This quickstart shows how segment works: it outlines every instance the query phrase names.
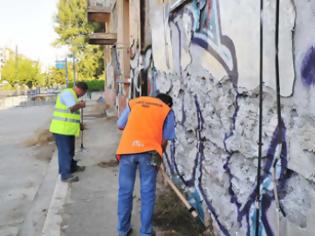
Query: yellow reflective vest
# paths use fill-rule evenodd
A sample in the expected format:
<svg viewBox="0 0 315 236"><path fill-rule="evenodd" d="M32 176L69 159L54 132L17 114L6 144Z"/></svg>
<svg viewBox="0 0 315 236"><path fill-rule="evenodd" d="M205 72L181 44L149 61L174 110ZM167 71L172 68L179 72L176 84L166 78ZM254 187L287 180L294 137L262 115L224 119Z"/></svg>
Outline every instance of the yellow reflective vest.
<svg viewBox="0 0 315 236"><path fill-rule="evenodd" d="M65 104L63 104L60 100L60 93L57 97L55 108L53 114L53 116L50 127L50 132L52 133L71 136L79 136L80 134L80 111L72 112L67 108ZM75 99L76 103L78 102L78 98L73 89L69 88L62 91L69 90Z"/></svg>

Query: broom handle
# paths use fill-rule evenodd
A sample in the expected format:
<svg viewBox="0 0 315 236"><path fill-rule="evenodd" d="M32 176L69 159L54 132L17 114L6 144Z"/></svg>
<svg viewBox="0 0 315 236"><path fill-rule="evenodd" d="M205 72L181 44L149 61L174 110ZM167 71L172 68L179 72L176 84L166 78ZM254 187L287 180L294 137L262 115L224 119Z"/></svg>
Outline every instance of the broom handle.
<svg viewBox="0 0 315 236"><path fill-rule="evenodd" d="M162 164L160 168L161 172L161 173L164 178L169 185L179 198L183 203L185 206L191 213L194 218L196 218L198 215L196 211L186 199L183 195L175 185L165 172L163 165Z"/></svg>
<svg viewBox="0 0 315 236"><path fill-rule="evenodd" d="M83 128L81 131L81 148L83 148ZM81 108L81 123L83 127L83 108Z"/></svg>

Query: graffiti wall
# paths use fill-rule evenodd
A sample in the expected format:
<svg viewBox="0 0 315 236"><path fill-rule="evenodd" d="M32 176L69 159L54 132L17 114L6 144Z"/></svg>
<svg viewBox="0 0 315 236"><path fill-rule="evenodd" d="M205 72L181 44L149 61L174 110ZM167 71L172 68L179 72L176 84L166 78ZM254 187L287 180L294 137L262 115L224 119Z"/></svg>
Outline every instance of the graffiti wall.
<svg viewBox="0 0 315 236"><path fill-rule="evenodd" d="M150 7L150 3L144 0L138 1L130 1L120 0L114 4L111 15L111 21L108 28L117 34L117 42L113 45L107 47L105 51L106 73L107 82L104 95L105 101L109 108L106 113L119 115L127 105L128 99L139 96L155 95L156 91L156 86L155 79L157 73L153 62L152 51L151 33L149 33L151 28L150 23L150 15L148 14Z"/></svg>
<svg viewBox="0 0 315 236"><path fill-rule="evenodd" d="M265 0L262 17L264 28L263 72L264 76L263 113L263 151L261 193L261 214L257 217L255 210L257 160L258 146L259 99L258 92L259 80L260 0L212 0L166 1L155 0L150 2L150 20L152 39L152 46L134 61L142 62L142 68L146 68L149 55L152 59L150 65L154 91L166 92L173 96L176 119L176 141L171 144L165 157L165 162L176 183L182 186L190 197L191 202L199 212L201 220L206 223L208 214L213 220L213 224L220 235L255 235L256 217L260 219L261 235L314 235L315 199L315 106L313 101L315 97L315 33L313 23L315 19L315 1L299 0L280 0L279 60L282 112L282 120L278 128L275 83L275 33L276 11L275 1ZM138 71L131 75L136 79ZM279 145L278 137L283 145Z"/></svg>
<svg viewBox="0 0 315 236"><path fill-rule="evenodd" d="M132 17L133 18L139 22L139 25L136 27L131 26L130 43L130 79L131 83L130 88L130 98L141 96L155 95L156 88L155 85L155 67L153 62L152 53L152 46L150 19L149 11L150 7L150 1L140 0L142 1L134 1L130 9ZM137 5L139 9L137 14L134 5Z"/></svg>

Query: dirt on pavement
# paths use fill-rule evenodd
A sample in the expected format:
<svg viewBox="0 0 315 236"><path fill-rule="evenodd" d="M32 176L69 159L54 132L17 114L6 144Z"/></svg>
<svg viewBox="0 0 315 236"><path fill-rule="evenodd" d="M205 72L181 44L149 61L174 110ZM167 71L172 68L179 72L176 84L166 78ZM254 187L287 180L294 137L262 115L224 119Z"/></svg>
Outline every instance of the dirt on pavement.
<svg viewBox="0 0 315 236"><path fill-rule="evenodd" d="M169 186L163 183L163 178L159 173L157 184L157 196L156 201L154 218L153 223L156 229L156 235L159 236L215 236L212 232L203 225L199 219L194 219L186 208Z"/></svg>
<svg viewBox="0 0 315 236"><path fill-rule="evenodd" d="M97 165L100 167L104 168L115 167L119 165L119 162L115 159L111 159L113 160L99 162Z"/></svg>
<svg viewBox="0 0 315 236"><path fill-rule="evenodd" d="M39 160L50 161L51 158L55 149L54 138L52 134L50 133L48 129L40 129L35 132L34 135L24 141L23 144L26 147L35 147L36 149L36 154L35 158Z"/></svg>
<svg viewBox="0 0 315 236"><path fill-rule="evenodd" d="M31 137L27 139L24 141L24 145L27 147L36 146L41 146L46 145L49 143L54 141L54 139L52 133L50 133L48 129L42 129L44 130L39 130L35 132L35 134Z"/></svg>

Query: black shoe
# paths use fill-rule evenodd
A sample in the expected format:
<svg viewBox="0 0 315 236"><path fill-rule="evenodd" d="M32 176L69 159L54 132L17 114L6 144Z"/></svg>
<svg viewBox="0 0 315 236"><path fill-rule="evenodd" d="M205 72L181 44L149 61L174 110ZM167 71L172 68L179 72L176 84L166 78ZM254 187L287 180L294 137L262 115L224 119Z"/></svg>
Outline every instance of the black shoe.
<svg viewBox="0 0 315 236"><path fill-rule="evenodd" d="M62 182L70 183L77 182L79 181L79 177L77 176L72 176L66 179L63 179Z"/></svg>
<svg viewBox="0 0 315 236"><path fill-rule="evenodd" d="M71 172L73 173L76 172L83 172L85 170L85 166L75 166L72 170Z"/></svg>

